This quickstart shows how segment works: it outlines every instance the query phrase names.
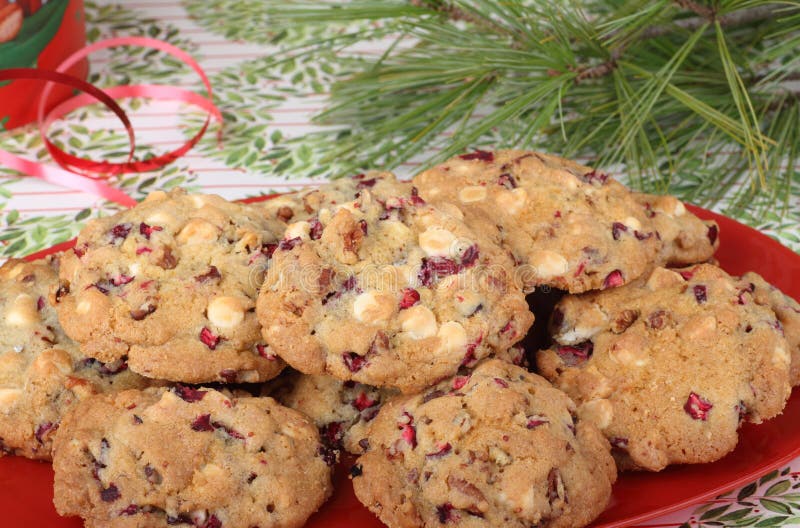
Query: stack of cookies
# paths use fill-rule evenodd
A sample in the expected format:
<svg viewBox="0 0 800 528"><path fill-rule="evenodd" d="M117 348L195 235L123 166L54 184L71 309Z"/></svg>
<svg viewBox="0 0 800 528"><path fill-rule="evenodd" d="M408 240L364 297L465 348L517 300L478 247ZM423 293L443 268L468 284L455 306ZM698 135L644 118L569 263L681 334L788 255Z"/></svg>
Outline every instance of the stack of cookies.
<svg viewBox="0 0 800 528"><path fill-rule="evenodd" d="M717 225L694 217L676 198L633 193L603 173L553 156L521 151L476 152L459 156L402 183L388 173L373 172L251 205L227 202L218 196L155 192L133 209L88 223L71 251L39 262L10 261L1 268L0 451L54 462L56 507L61 514L82 516L88 526L301 527L332 493L331 470L343 451L357 457L350 470L357 498L389 527L456 526L587 526L606 507L618 470L658 471L670 464L710 462L734 449L740 423L762 421L780 414L794 384L800 383L800 306L753 273L734 278L711 263L720 238ZM554 310L534 314L525 297L538 288L563 292ZM547 342L526 351L520 345L536 320L549 321Z"/></svg>

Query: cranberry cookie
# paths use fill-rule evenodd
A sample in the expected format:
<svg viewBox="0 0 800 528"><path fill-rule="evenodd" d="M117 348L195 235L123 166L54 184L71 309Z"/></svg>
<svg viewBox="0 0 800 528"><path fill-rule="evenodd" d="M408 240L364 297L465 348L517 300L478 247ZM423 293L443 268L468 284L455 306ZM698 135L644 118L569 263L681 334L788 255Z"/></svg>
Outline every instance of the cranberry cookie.
<svg viewBox="0 0 800 528"><path fill-rule="evenodd" d="M65 255L60 272L61 283L54 296L60 320L67 334L79 343L84 354L102 361L114 361L126 355L132 370L149 377L192 383L212 381L235 382L258 382L273 378L284 366L263 344L255 311L255 301L268 261L283 228L277 223L268 221L257 211L245 205L230 203L215 195L190 195L177 189L169 193L155 192L136 207L113 216L91 221L79 235L76 247Z"/></svg>
<svg viewBox="0 0 800 528"><path fill-rule="evenodd" d="M332 449L343 449L354 454L363 453L363 447L358 443L367 437L366 430L379 411L382 403L398 392L390 389L380 389L352 381L343 381L324 375L307 375L294 371L284 373L274 383L265 385L264 394L274 398L287 407L297 410L310 418L317 426L323 441Z"/></svg>
<svg viewBox="0 0 800 528"><path fill-rule="evenodd" d="M553 313L551 324L555 345L536 356L540 372L577 401L579 415L595 423L611 441L619 468L658 471L670 464L712 462L735 448L740 424L745 420L757 423L780 414L790 393L789 374L790 352L774 312L751 301L741 282L714 266L705 264L674 271L659 267L646 279L616 290L564 297Z"/></svg>
<svg viewBox="0 0 800 528"><path fill-rule="evenodd" d="M360 457L351 472L357 498L391 528L430 526L579 527L590 523L607 505L616 471L608 443L593 424L574 416L574 402L539 376L499 360L489 360L479 365L469 376L457 376L415 396L401 396L386 402L371 427L368 451Z"/></svg>
<svg viewBox="0 0 800 528"><path fill-rule="evenodd" d="M790 381L793 386L800 386L800 303L784 294L780 290L768 283L759 274L752 272L747 272L741 278L739 302L746 305L750 297L756 304L769 307L774 311L791 351L791 370Z"/></svg>
<svg viewBox="0 0 800 528"><path fill-rule="evenodd" d="M289 224L275 252L256 306L264 337L271 349L296 369L307 374L328 374L339 379L414 392L455 373L461 365L470 365L496 351L507 349L523 337L533 320L520 287L516 284L513 263L504 251L463 224L458 209L434 207L424 202L410 184L397 182L389 174L380 182L359 180L349 201L321 207L315 217Z"/></svg>
<svg viewBox="0 0 800 528"><path fill-rule="evenodd" d="M281 406L270 398L231 398L217 391L179 386L169 390L126 391L112 395L91 397L72 409L64 419L55 443L54 460L54 502L60 515L81 515L89 527L116 527L189 525L213 528L232 527L300 527L331 493L331 471L315 427L299 413Z"/></svg>
<svg viewBox="0 0 800 528"><path fill-rule="evenodd" d="M435 203L452 202L462 208L471 227L494 224L504 246L511 252L518 263L527 288L544 285L577 293L620 286L645 274L659 262L663 250L657 225L651 219L653 210L638 202L627 188L601 172L555 156L526 151L478 151L453 158L416 176L413 180L423 198ZM480 227L488 236L493 230ZM673 228L673 223L665 220L664 224ZM681 242L690 243L686 236ZM707 246L707 240L698 241Z"/></svg>
<svg viewBox="0 0 800 528"><path fill-rule="evenodd" d="M707 261L711 259L719 246L719 228L716 222L702 220L689 212L681 201L672 196L653 195L641 193L633 193L634 199L645 207L646 213L658 235L661 246L661 253L658 259L659 265L666 266L678 267Z"/></svg>
<svg viewBox="0 0 800 528"><path fill-rule="evenodd" d="M50 460L54 435L65 412L79 400L92 394L132 388L144 388L152 382L128 371L124 359L108 364L85 358L79 353L78 346L65 335L59 326L55 310L47 301L49 289L57 284L57 257L29 263L21 260L8 260L0 269L0 344L0 454L11 453L35 459Z"/></svg>

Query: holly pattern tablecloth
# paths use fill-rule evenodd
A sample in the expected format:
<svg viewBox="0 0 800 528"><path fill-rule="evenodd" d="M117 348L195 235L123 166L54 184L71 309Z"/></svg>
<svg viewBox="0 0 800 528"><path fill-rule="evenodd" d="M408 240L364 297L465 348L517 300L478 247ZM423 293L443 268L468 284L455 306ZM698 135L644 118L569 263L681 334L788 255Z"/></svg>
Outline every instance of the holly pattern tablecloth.
<svg viewBox="0 0 800 528"><path fill-rule="evenodd" d="M215 101L225 117L222 140L218 142L214 127L189 154L160 170L149 173L124 175L113 182L138 200L152 190L177 187L213 192L232 199L299 188L324 180L336 166L322 161L342 130L313 126L310 118L323 107L330 83L366 58L382 53L395 37L388 30L384 40L340 42L345 28L333 24L325 27L275 27L264 14L265 0L184 0L181 4L154 0L134 0L122 2L86 1L87 34L90 42L112 36L143 35L162 39L189 51L210 75ZM0 258L19 257L74 237L88 218L115 213L119 206L90 195L54 186L0 167ZM800 459L790 465L707 503L646 523L647 526L800 526ZM201 91L203 85L188 67L167 55L141 48L117 48L92 55L90 80L100 86L133 83L159 83L177 85ZM137 155L143 157L175 148L192 136L205 121L205 114L191 106L134 99L123 103L137 131ZM83 109L54 125L50 136L66 151L95 159L124 161L128 146L123 127L100 106ZM800 251L800 178L795 177L786 213L772 212L758 216L743 211L735 218L758 229L796 251ZM30 127L0 132L0 147L44 162L49 159L36 129ZM296 48L312 35L316 38L338 35L340 44L316 55L275 62L276 51ZM413 160L393 169L400 177L412 175L419 163ZM681 196L691 183L689 178L685 184L678 183L670 190ZM721 203L717 210L730 214Z"/></svg>

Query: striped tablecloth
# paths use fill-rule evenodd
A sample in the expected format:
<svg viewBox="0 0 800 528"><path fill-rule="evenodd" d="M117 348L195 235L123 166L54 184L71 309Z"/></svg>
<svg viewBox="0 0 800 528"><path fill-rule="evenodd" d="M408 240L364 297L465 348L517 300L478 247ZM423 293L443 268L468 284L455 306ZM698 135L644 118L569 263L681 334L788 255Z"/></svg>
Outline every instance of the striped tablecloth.
<svg viewBox="0 0 800 528"><path fill-rule="evenodd" d="M123 2L99 1L85 3L89 40L114 36L143 35L164 39L192 53L212 79L216 101L226 118L222 143L210 132L192 152L157 172L126 176L115 183L139 200L152 189L179 186L216 193L231 199L299 188L320 181L321 175L314 175L317 143L308 134L319 130L309 120L324 104L328 83L337 65L323 61L287 63L276 69L268 64L278 47L269 41L283 31L282 47L303 39L308 28L273 28L259 17L260 0L184 0L181 4L151 0L132 0ZM22 256L75 236L87 218L113 213L119 207L95 197L28 178L0 166L0 257ZM800 523L800 493L796 493L800 459L764 479L711 501L647 523L652 527L704 526L787 526ZM97 53L91 57L91 80L101 86L131 82L166 83L199 90L202 85L189 69L163 55L133 48L118 48ZM173 103L133 100L123 105L133 120L140 152L161 152L184 143L203 122L205 115L195 109ZM100 109L90 108L54 125L51 135L69 151L96 159L123 160L128 142L119 123ZM760 220L756 226L795 250L800 250L800 191L793 196L792 212L782 221ZM47 159L37 131L30 127L0 133L0 147L32 158ZM354 60L382 53L390 38L383 42L357 43L347 50ZM411 175L418 163L408 162L394 171L401 176Z"/></svg>

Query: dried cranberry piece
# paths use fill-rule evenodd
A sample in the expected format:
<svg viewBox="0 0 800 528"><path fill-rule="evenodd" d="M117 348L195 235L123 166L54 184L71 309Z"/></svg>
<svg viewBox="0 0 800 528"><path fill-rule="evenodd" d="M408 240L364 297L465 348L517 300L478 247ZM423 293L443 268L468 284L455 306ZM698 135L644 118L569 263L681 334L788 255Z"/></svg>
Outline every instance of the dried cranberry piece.
<svg viewBox="0 0 800 528"><path fill-rule="evenodd" d="M417 444L416 434L416 430L414 426L414 419L408 412L404 412L400 421L397 422L398 427L401 431L401 436L404 441L411 446L412 449L416 448Z"/></svg>
<svg viewBox="0 0 800 528"><path fill-rule="evenodd" d="M469 161L472 160L477 160L486 162L490 162L494 161L494 153L489 151L484 151L477 149L474 152L466 154L463 154L459 156L460 159Z"/></svg>
<svg viewBox="0 0 800 528"><path fill-rule="evenodd" d="M737 302L740 306L746 304L746 300L745 295L747 293L753 293L755 289L755 285L753 283L749 283L747 287L740 290L737 296Z"/></svg>
<svg viewBox="0 0 800 528"><path fill-rule="evenodd" d="M432 258L423 258L421 267L417 277L424 286L429 287L440 277L448 276L459 273L460 267L454 260L443 257L436 257Z"/></svg>
<svg viewBox="0 0 800 528"><path fill-rule="evenodd" d="M641 232L634 230L634 235L637 240L642 241L649 239L653 236L652 232L645 233L641 233Z"/></svg>
<svg viewBox="0 0 800 528"><path fill-rule="evenodd" d="M283 240L278 244L277 248L283 251L288 251L299 245L302 241L300 237L296 237L287 240Z"/></svg>
<svg viewBox="0 0 800 528"><path fill-rule="evenodd" d="M494 377L494 382L499 386L503 388L508 388L509 386L507 381L501 378Z"/></svg>
<svg viewBox="0 0 800 528"><path fill-rule="evenodd" d="M666 319L667 312L663 310L659 310L648 315L647 326L653 329L660 329L664 326Z"/></svg>
<svg viewBox="0 0 800 528"><path fill-rule="evenodd" d="M364 411L366 409L374 406L378 404L378 400L374 400L369 398L365 392L361 392L353 402L352 405L360 411Z"/></svg>
<svg viewBox="0 0 800 528"><path fill-rule="evenodd" d="M715 225L711 225L710 227L709 225L707 232L707 236L709 240L711 245L713 246L717 240L719 231L717 226Z"/></svg>
<svg viewBox="0 0 800 528"><path fill-rule="evenodd" d="M142 236L149 240L152 233L155 232L162 231L164 227L158 226L151 226L143 222L139 226L139 231Z"/></svg>
<svg viewBox="0 0 800 528"><path fill-rule="evenodd" d="M137 415L133 415L132 422L133 420L134 425L139 425L143 423L143 421L141 417Z"/></svg>
<svg viewBox="0 0 800 528"><path fill-rule="evenodd" d="M354 352L348 352L341 355L346 366L350 372L356 373L366 366L368 362L366 358L357 354Z"/></svg>
<svg viewBox="0 0 800 528"><path fill-rule="evenodd" d="M84 257L85 253L88 248L88 244L83 244L83 245L79 247L77 246L72 249L73 253L79 258Z"/></svg>
<svg viewBox="0 0 800 528"><path fill-rule="evenodd" d="M411 192L410 203L415 206L418 206L423 205L427 202L423 199L419 196L418 190L416 187L412 187Z"/></svg>
<svg viewBox="0 0 800 528"><path fill-rule="evenodd" d="M457 376L453 378L451 386L453 390L459 390L465 386L469 381L471 377L469 374L465 376Z"/></svg>
<svg viewBox="0 0 800 528"><path fill-rule="evenodd" d="M363 220L359 220L359 226L364 236L368 236L368 224L366 220L362 219Z"/></svg>
<svg viewBox="0 0 800 528"><path fill-rule="evenodd" d="M694 269L690 270L684 270L678 271L678 272L684 280L689 281L693 277L694 273Z"/></svg>
<svg viewBox="0 0 800 528"><path fill-rule="evenodd" d="M119 513L120 516L129 516L134 515L138 513L140 509L138 505L134 504L131 504L128 506Z"/></svg>
<svg viewBox="0 0 800 528"><path fill-rule="evenodd" d="M152 253L152 249L148 247L144 246L137 248L136 253L136 255L139 255L147 253L147 254Z"/></svg>
<svg viewBox="0 0 800 528"><path fill-rule="evenodd" d="M236 439L242 440L245 438L244 435L220 422L211 422L211 426L215 429L224 431L229 437Z"/></svg>
<svg viewBox="0 0 800 528"><path fill-rule="evenodd" d="M278 244L274 243L267 243L263 245L262 244L261 253L264 255L268 258L271 258L278 247Z"/></svg>
<svg viewBox="0 0 800 528"><path fill-rule="evenodd" d="M355 289L357 284L357 280L355 276L356 275L352 275L349 277L344 281L343 280L342 287L341 285L343 291L350 291Z"/></svg>
<svg viewBox="0 0 800 528"><path fill-rule="evenodd" d="M465 268L469 268L475 264L479 257L479 249L477 245L472 245L465 250L461 257L461 266Z"/></svg>
<svg viewBox="0 0 800 528"><path fill-rule="evenodd" d="M222 528L222 522L213 514L212 514L205 523L202 528Z"/></svg>
<svg viewBox="0 0 800 528"><path fill-rule="evenodd" d="M214 428L211 424L210 419L210 414L204 414L199 416L193 421L191 425L191 429L198 432L209 432L214 430Z"/></svg>
<svg viewBox="0 0 800 528"><path fill-rule="evenodd" d="M517 183L515 179L511 174L507 173L503 173L498 177L497 184L505 187L510 190L516 188L517 188Z"/></svg>
<svg viewBox="0 0 800 528"><path fill-rule="evenodd" d="M685 412L690 415L693 419L705 421L707 419L709 411L713 408L713 404L696 393L695 392L691 392L684 406Z"/></svg>
<svg viewBox="0 0 800 528"><path fill-rule="evenodd" d="M224 369L219 372L219 376L227 383L234 383L237 381L238 375L237 371L233 369Z"/></svg>
<svg viewBox="0 0 800 528"><path fill-rule="evenodd" d="M121 494L115 484L111 483L107 488L103 489L100 493L101 499L105 502L113 502L121 498Z"/></svg>
<svg viewBox="0 0 800 528"><path fill-rule="evenodd" d="M199 339L211 350L215 350L221 340L221 336L215 335L208 327L203 327L199 335Z"/></svg>
<svg viewBox="0 0 800 528"><path fill-rule="evenodd" d="M419 302L420 298L420 295L418 291L412 288L405 288L402 292L402 298L399 304L399 309L401 310L409 308Z"/></svg>
<svg viewBox="0 0 800 528"><path fill-rule="evenodd" d="M110 282L102 280L88 286L86 289L87 290L93 287L105 295L107 295L110 291Z"/></svg>
<svg viewBox="0 0 800 528"><path fill-rule="evenodd" d="M361 179L356 186L357 189L371 188L376 184L377 180L376 178L372 178L368 179Z"/></svg>
<svg viewBox="0 0 800 528"><path fill-rule="evenodd" d="M695 285L693 288L693 293L696 300L698 304L704 304L707 300L707 289L705 285Z"/></svg>
<svg viewBox="0 0 800 528"><path fill-rule="evenodd" d="M579 365L586 361L592 355L593 349L593 343L588 341L574 346L559 346L556 350L556 352L563 362L570 367Z"/></svg>
<svg viewBox="0 0 800 528"><path fill-rule="evenodd" d="M619 270L613 270L604 280L603 285L603 289L605 289L622 286L624 283L623 273Z"/></svg>
<svg viewBox="0 0 800 528"><path fill-rule="evenodd" d="M330 423L323 425L320 429L321 436L327 443L329 445L337 448L341 446L345 431L343 426L343 422L330 422Z"/></svg>
<svg viewBox="0 0 800 528"><path fill-rule="evenodd" d="M619 222L614 222L612 225L612 235L614 240L619 240L622 234L623 233L628 231L628 227L624 224Z"/></svg>
<svg viewBox="0 0 800 528"><path fill-rule="evenodd" d="M426 459L436 459L441 458L447 455L451 452L452 448L451 443L446 443L437 445L437 450L434 452L425 454Z"/></svg>
<svg viewBox="0 0 800 528"><path fill-rule="evenodd" d="M46 304L45 300L43 296L39 296L37 300L37 311L41 311L45 306Z"/></svg>
<svg viewBox="0 0 800 528"><path fill-rule="evenodd" d="M437 516L440 524L444 524L448 522L457 520L458 518L453 512L454 506L450 503L446 503L441 505L436 506Z"/></svg>
<svg viewBox="0 0 800 528"><path fill-rule="evenodd" d="M323 226L317 218L312 218L314 219L309 220L310 228L309 235L312 240L317 240L321 238L323 231Z"/></svg>
<svg viewBox="0 0 800 528"><path fill-rule="evenodd" d="M56 291L55 296L55 303L59 303L62 298L66 295L70 293L70 288L69 283L61 283Z"/></svg>
<svg viewBox="0 0 800 528"><path fill-rule="evenodd" d="M132 228L132 224L128 223L118 224L112 227L110 231L112 241L116 241L118 239L125 239L129 235Z"/></svg>
<svg viewBox="0 0 800 528"><path fill-rule="evenodd" d="M59 423L45 422L38 426L36 430L34 435L36 439L40 444L44 444L45 438L51 431L55 431L58 427Z"/></svg>
<svg viewBox="0 0 800 528"><path fill-rule="evenodd" d="M580 179L586 183L591 184L596 184L602 185L606 183L608 179L608 175L603 173L596 170L592 170L591 172L580 175Z"/></svg>
<svg viewBox="0 0 800 528"><path fill-rule="evenodd" d="M188 386L179 384L172 389L172 393L173 392L182 399L187 402L192 403L200 401L205 397L207 391L199 390L193 388Z"/></svg>
<svg viewBox="0 0 800 528"><path fill-rule="evenodd" d="M477 347L481 344L483 336L479 336L475 342L468 344L465 355L460 365L466 367L470 368L476 364L477 360L475 353Z"/></svg>
<svg viewBox="0 0 800 528"><path fill-rule="evenodd" d="M217 267L212 265L209 268L207 272L203 274L196 276L195 280L200 283L204 283L210 281L217 281L222 277Z"/></svg>
<svg viewBox="0 0 800 528"><path fill-rule="evenodd" d="M534 415L527 417L527 421L526 426L527 429L536 429L534 428L550 423L546 416L539 415Z"/></svg>
<svg viewBox="0 0 800 528"><path fill-rule="evenodd" d="M119 276L111 278L110 281L113 286L120 286L125 285L133 281L134 277L123 274L119 275Z"/></svg>

